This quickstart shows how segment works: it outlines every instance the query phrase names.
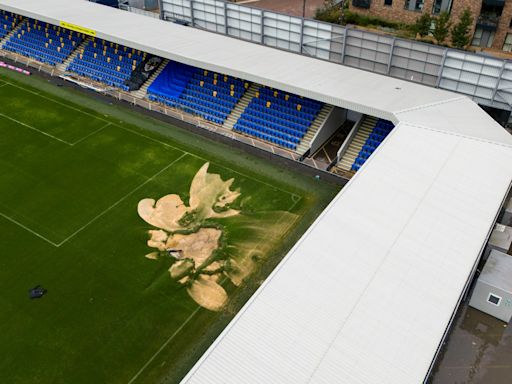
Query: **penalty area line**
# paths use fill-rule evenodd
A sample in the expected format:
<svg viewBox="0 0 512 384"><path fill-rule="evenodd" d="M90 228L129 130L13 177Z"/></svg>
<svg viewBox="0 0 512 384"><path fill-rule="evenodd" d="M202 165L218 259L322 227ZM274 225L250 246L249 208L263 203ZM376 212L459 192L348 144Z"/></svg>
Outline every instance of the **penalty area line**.
<svg viewBox="0 0 512 384"><path fill-rule="evenodd" d="M165 348L182 330L192 319L202 307L198 306L195 310L181 325L161 346L150 358L142 367L131 379L127 384L132 384L144 371Z"/></svg>
<svg viewBox="0 0 512 384"><path fill-rule="evenodd" d="M24 91L38 96L47 100L51 101L64 107L81 113L85 115L89 116L101 121L108 122L108 120L98 116L96 116L88 112L72 106L61 102L50 97L48 97L42 94L31 90L16 84L9 82L6 81L6 84L15 87Z"/></svg>
<svg viewBox="0 0 512 384"><path fill-rule="evenodd" d="M50 240L26 226L22 224L14 219L0 212L0 216L13 223L27 231L31 233L37 237L56 247L59 247L59 245Z"/></svg>
<svg viewBox="0 0 512 384"><path fill-rule="evenodd" d="M109 122L107 123L101 127L86 135L80 139L79 139L71 144L69 145L74 146L83 141L97 133L98 133L108 127L109 126L113 124Z"/></svg>
<svg viewBox="0 0 512 384"><path fill-rule="evenodd" d="M0 116L5 118L25 127L35 131L41 134L51 138L55 140L70 146L74 145L73 144L47 133L36 128L32 126L18 120L2 113L0 113Z"/></svg>
<svg viewBox="0 0 512 384"><path fill-rule="evenodd" d="M60 247L71 239L98 219L114 208L127 198L157 177L164 172L169 168L186 156L187 156L187 153L183 153L183 154L152 176L131 191L122 197L120 199L93 218L62 241L56 245Z"/></svg>

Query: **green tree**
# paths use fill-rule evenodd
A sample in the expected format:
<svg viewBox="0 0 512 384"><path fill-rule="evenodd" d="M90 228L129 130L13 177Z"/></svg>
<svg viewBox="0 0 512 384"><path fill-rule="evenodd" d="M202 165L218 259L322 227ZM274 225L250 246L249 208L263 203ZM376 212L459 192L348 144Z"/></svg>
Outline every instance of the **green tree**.
<svg viewBox="0 0 512 384"><path fill-rule="evenodd" d="M342 16L342 11L340 5L336 4L335 0L325 0L323 6L317 9L315 13L315 19L331 23L336 23L334 24L340 23Z"/></svg>
<svg viewBox="0 0 512 384"><path fill-rule="evenodd" d="M450 30L451 24L449 20L450 14L444 11L440 13L436 20L435 27L433 32L433 36L438 44L442 44L448 36Z"/></svg>
<svg viewBox="0 0 512 384"><path fill-rule="evenodd" d="M432 18L428 12L424 12L419 18L417 18L416 22L413 27L413 30L422 37L427 36L430 30L431 25L432 21Z"/></svg>
<svg viewBox="0 0 512 384"><path fill-rule="evenodd" d="M451 30L451 41L453 46L459 48L464 48L469 44L470 40L470 32L473 19L471 12L467 7L460 16L458 23L453 26Z"/></svg>

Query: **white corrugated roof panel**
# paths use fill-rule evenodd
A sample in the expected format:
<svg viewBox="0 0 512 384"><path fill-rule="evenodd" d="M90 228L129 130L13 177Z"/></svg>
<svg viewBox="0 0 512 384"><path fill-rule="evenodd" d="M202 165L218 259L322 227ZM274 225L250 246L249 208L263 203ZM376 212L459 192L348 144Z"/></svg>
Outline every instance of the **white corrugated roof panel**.
<svg viewBox="0 0 512 384"><path fill-rule="evenodd" d="M228 384L273 382L300 384L304 383L399 384L419 383L423 381L475 263L512 178L512 148L491 144L478 140L400 124L386 141L324 212L183 381L188 384L219 383Z"/></svg>

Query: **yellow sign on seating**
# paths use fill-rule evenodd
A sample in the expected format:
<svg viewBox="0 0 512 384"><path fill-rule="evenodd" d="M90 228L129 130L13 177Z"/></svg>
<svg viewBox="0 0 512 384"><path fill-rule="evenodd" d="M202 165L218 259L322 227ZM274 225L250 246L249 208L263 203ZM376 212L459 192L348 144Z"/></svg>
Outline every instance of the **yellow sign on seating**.
<svg viewBox="0 0 512 384"><path fill-rule="evenodd" d="M79 33L83 33L87 35L95 37L96 35L96 31L91 29L86 28L81 26L66 22L62 21L60 21L60 26L67 29L78 32Z"/></svg>

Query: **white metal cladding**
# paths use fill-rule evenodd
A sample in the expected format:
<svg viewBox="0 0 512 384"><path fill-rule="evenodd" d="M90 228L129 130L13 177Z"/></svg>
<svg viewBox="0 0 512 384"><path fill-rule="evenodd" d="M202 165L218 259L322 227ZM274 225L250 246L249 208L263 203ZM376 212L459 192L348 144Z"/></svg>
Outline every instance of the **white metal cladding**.
<svg viewBox="0 0 512 384"><path fill-rule="evenodd" d="M426 374L477 260L481 249L512 178L512 138L479 107L464 96L299 55L78 0L0 0L0 8L55 24L62 20L95 30L99 37L174 60L246 79L364 113L390 119L398 126L314 224L191 372L185 383L327 383L340 382L369 384L421 382ZM385 42L363 39L365 45L375 44L385 50Z"/></svg>
<svg viewBox="0 0 512 384"><path fill-rule="evenodd" d="M296 52L301 52L301 37L302 19L300 18L267 11L265 10L263 20L263 43L269 46Z"/></svg>
<svg viewBox="0 0 512 384"><path fill-rule="evenodd" d="M316 221L184 379L181 384L237 384L241 383L320 384L344 383L371 384L407 384L423 382L448 324L472 273L501 203L506 195L512 176L512 147L496 145L457 135L433 131L401 123Z"/></svg>
<svg viewBox="0 0 512 384"><path fill-rule="evenodd" d="M472 77L466 78L449 66L455 62L451 59L462 55L462 61L495 61L504 66L505 60L488 58L479 54L458 51L411 40L402 39L317 21L298 18L246 6L217 1L217 8L226 7L226 22L221 17L217 18L207 17L206 13L194 13L191 17L191 9L203 8L213 0L163 0L164 19L186 21L198 27L224 33L230 36L252 41L334 62L343 64L431 86L438 87L466 94L478 103L508 110L512 108L509 102L503 101L508 97L496 97L496 87L489 91L489 83L499 83L498 88L504 88L506 80L501 77L501 71L486 75L489 79L482 79L479 84L474 84L476 80ZM444 68L444 59L448 55L448 68ZM249 26L248 15L251 15Z"/></svg>
<svg viewBox="0 0 512 384"><path fill-rule="evenodd" d="M174 19L178 19L184 21L192 23L193 19L192 18L192 2L189 0L173 0L172 2L168 1L162 2L163 12L166 17Z"/></svg>
<svg viewBox="0 0 512 384"><path fill-rule="evenodd" d="M227 10L227 19L228 35L258 43L262 43L262 11L234 4L226 4Z"/></svg>

